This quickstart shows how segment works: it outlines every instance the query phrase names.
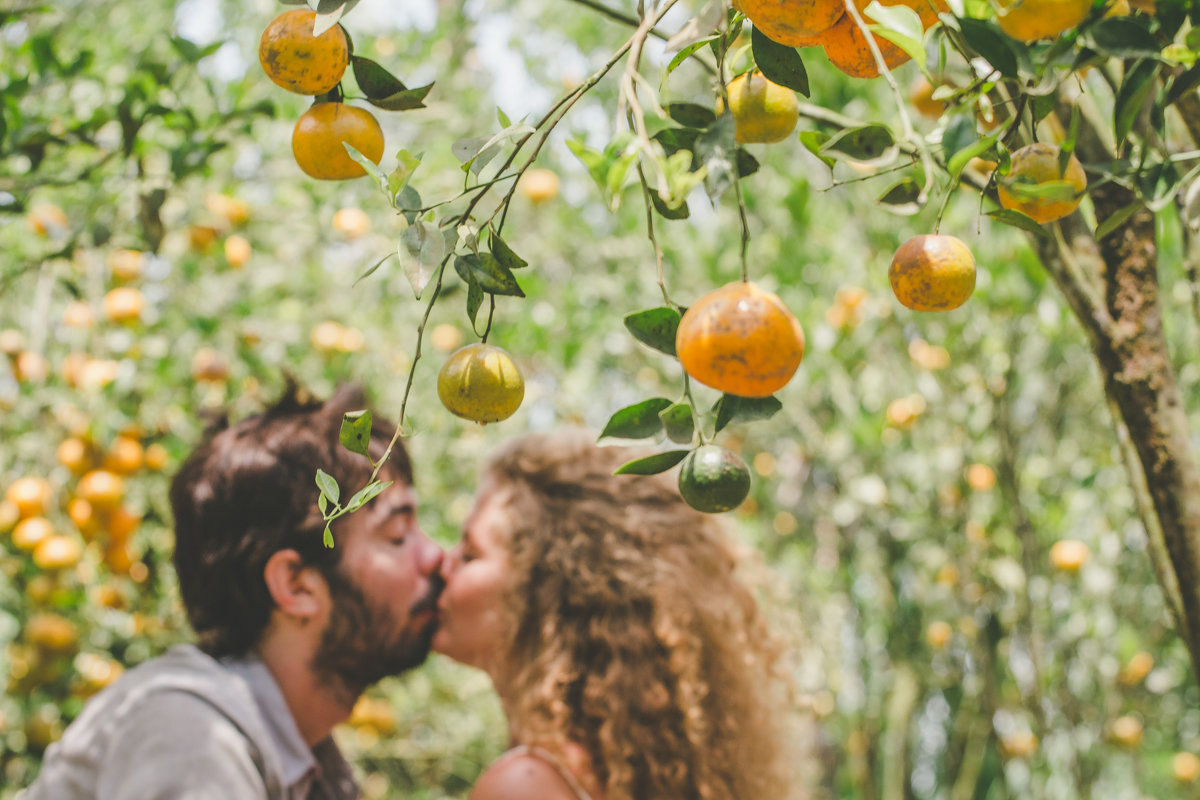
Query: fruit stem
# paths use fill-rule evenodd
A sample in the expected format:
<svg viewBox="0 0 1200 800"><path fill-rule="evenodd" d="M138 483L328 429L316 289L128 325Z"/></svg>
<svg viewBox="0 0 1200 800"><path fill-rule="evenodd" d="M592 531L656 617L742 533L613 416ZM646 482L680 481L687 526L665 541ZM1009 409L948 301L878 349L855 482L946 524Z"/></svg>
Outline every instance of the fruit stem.
<svg viewBox="0 0 1200 800"><path fill-rule="evenodd" d="M684 394L688 401L689 407L691 409L693 420L693 424L700 446L707 444L701 418L694 398L692 392L690 378L686 371L683 371Z"/></svg>
<svg viewBox="0 0 1200 800"><path fill-rule="evenodd" d="M657 281L666 304L672 306L676 305L671 300L666 286L663 265L663 257L662 250L657 241L654 227L653 214L653 203L650 193L650 188L646 179L642 166L639 161L637 168L639 179L643 192L643 197L646 210L646 221L648 237L653 247L656 263Z"/></svg>
<svg viewBox="0 0 1200 800"><path fill-rule="evenodd" d="M740 177L737 166L737 158L735 153L732 180L738 207L740 227L740 258L741 280L745 282L749 281L747 255L750 236L744 196L741 188ZM718 64L718 75L723 76L725 71L725 61L728 50L728 39L722 35L719 40L717 60ZM720 94L723 105L727 109L731 107L724 79L718 81Z"/></svg>

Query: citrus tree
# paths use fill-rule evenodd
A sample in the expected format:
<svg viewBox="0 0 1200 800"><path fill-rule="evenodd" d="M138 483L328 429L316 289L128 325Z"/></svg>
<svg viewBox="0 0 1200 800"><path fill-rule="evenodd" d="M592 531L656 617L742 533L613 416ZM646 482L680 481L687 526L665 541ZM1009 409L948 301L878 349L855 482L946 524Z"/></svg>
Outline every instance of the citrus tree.
<svg viewBox="0 0 1200 800"><path fill-rule="evenodd" d="M801 697L809 718L810 790L840 796L1185 796L1196 777L1194 515L1194 466L1185 401L1198 379L1184 358L1198 319L1187 262L1196 77L1189 7L1079 3L674 3L646 7L584 3L440 8L433 27L381 25L372 4L320 3L313 9L225 4L206 35L194 4L27 6L4 12L3 194L4 376L4 639L10 683L2 713L5 785L19 786L80 703L122 670L186 635L170 577L165 474L198 438L209 411L250 412L277 391L285 368L321 392L350 377L364 379L410 436L430 525L447 541L465 510L464 467L482 446L523 427L582 421L611 439L655 439L659 452L627 465L635 473L680 467L681 490L698 508L726 510L786 581L785 596L803 622ZM460 795L504 738L497 712L477 678L438 662L363 702L348 734L373 794ZM333 78L299 87L272 70L302 41L333 38ZM328 516L347 512L361 487L324 487ZM147 43L143 49L91 36L102 23ZM532 97L519 114L501 84L518 82ZM278 36L277 19L304 19Z"/></svg>

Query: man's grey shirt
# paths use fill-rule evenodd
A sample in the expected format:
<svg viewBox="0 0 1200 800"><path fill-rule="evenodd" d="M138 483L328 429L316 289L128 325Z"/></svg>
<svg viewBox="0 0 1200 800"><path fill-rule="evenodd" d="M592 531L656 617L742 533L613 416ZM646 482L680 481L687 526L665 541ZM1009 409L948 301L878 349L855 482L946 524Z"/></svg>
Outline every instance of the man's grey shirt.
<svg viewBox="0 0 1200 800"><path fill-rule="evenodd" d="M17 800L357 800L360 794L351 769L330 737L309 750L273 676L258 658L217 661L190 645L182 645L135 668L92 699L59 740L48 749L38 778Z"/></svg>

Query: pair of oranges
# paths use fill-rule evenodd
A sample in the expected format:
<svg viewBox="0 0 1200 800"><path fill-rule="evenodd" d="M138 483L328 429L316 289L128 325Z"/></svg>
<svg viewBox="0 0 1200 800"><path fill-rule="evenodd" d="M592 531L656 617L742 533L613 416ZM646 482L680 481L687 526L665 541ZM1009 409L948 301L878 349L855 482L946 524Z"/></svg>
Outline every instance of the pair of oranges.
<svg viewBox="0 0 1200 800"><path fill-rule="evenodd" d="M316 11L295 9L283 13L270 23L263 33L259 45L260 65L272 81L291 92L313 96L326 95L339 85L350 60L349 40L340 25L334 25L317 36L313 35L317 19ZM348 144L377 165L381 161L384 145L382 129L374 116L367 110L338 101L317 102L301 116L293 129L292 144L295 161L309 177L324 180L344 180L366 175L365 168L350 156L344 145Z"/></svg>

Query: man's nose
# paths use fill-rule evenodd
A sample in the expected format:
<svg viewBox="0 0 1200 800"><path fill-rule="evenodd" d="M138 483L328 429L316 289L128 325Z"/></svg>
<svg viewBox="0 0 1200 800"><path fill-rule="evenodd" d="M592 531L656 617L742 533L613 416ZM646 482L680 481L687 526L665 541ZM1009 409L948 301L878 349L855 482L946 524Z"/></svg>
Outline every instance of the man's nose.
<svg viewBox="0 0 1200 800"><path fill-rule="evenodd" d="M425 547L422 553L422 560L421 565L423 573L427 575L433 575L443 570L445 554L441 547L426 536L425 541Z"/></svg>

